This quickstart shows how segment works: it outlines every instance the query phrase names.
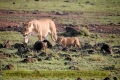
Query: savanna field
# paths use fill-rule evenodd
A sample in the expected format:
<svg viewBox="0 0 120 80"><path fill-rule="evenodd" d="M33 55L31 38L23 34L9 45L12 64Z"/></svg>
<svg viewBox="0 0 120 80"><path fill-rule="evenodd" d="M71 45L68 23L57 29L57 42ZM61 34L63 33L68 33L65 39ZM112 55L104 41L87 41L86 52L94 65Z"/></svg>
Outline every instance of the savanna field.
<svg viewBox="0 0 120 80"><path fill-rule="evenodd" d="M120 1L118 0L63 0L0 0L0 80L82 80L107 80L106 77L111 78L108 80L120 80ZM57 47L55 42L51 39L50 35L48 35L48 39L52 44L53 47L51 49L47 48L46 50L42 50L38 52L34 51L33 48L34 43L38 40L38 38L34 36L30 36L28 37L30 41L27 45L27 50L25 49L21 49L22 51L15 47L16 42L17 43L22 44L23 42L23 36L21 32L23 28L22 23L24 23L30 21L34 19L40 19L44 18L47 18L52 19L55 23L57 30L57 35L60 36L69 37L74 36L79 38L81 44L81 48L77 48L72 46L65 50L63 50L61 46ZM77 73L75 77L75 75L71 73L70 75L66 76L62 75L65 74L69 74L70 72L68 71L73 71L73 73L77 72L77 71L81 72L82 75L79 76ZM107 44L107 45L109 52L103 49L103 43ZM41 71L44 75L43 77L40 77L40 73ZM12 76L5 74L6 73L11 73L13 72ZM56 73L60 71L64 71L60 74L56 75L58 74ZM56 77L53 76L55 75L52 75L55 70L55 72ZM9 45L4 46L7 41ZM104 73L100 75L99 75L102 71ZM105 51L100 50L102 49Z"/></svg>

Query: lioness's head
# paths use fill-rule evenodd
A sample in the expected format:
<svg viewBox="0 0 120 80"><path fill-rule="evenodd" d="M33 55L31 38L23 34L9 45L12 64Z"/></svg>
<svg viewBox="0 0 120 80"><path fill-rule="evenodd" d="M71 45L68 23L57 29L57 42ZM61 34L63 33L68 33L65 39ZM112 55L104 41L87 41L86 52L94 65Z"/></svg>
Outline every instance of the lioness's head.
<svg viewBox="0 0 120 80"><path fill-rule="evenodd" d="M30 22L26 23L23 24L23 29L22 33L24 37L27 36L31 31L32 33L33 28L33 24Z"/></svg>

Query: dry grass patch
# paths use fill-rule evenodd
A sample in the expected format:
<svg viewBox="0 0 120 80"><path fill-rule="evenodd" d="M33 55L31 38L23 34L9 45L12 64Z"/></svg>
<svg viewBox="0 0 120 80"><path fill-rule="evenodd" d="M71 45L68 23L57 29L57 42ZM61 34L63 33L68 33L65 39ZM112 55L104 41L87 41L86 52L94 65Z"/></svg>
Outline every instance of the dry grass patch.
<svg viewBox="0 0 120 80"><path fill-rule="evenodd" d="M105 61L105 60L104 56L100 55L90 55L90 56L89 60L92 61Z"/></svg>

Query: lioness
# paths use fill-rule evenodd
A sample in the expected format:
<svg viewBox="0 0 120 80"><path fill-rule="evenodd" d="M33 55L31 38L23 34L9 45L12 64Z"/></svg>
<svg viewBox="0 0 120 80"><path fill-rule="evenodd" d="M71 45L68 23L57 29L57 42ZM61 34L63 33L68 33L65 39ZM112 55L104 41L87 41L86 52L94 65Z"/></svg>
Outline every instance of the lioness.
<svg viewBox="0 0 120 80"><path fill-rule="evenodd" d="M77 37L58 37L56 42L59 44L61 44L63 48L67 48L65 47L68 46L74 45L78 47L79 49L81 46L79 40Z"/></svg>
<svg viewBox="0 0 120 80"><path fill-rule="evenodd" d="M27 41L28 38L25 38L30 34L38 37L38 40L42 41L42 38L46 38L48 34L49 33L50 33L52 40L55 41L57 40L57 36L55 23L50 19L42 19L40 20L33 20L27 23L28 24L24 24L25 26L25 28L22 33L23 33L24 39L25 39L24 42L27 43L28 43L28 39Z"/></svg>

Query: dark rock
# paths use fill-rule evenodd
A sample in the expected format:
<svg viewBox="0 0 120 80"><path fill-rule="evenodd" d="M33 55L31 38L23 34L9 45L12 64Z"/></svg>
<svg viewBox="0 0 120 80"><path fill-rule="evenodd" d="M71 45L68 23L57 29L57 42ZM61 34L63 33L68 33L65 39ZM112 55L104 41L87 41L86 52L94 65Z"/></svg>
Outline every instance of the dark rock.
<svg viewBox="0 0 120 80"><path fill-rule="evenodd" d="M26 58L20 62L26 63L31 62L33 62L31 63L35 62L35 59L31 57L27 58Z"/></svg>
<svg viewBox="0 0 120 80"><path fill-rule="evenodd" d="M4 48L3 44L0 44L0 49L3 48Z"/></svg>
<svg viewBox="0 0 120 80"><path fill-rule="evenodd" d="M42 42L47 42L47 46L48 48L52 48L52 44L47 40L43 40Z"/></svg>
<svg viewBox="0 0 120 80"><path fill-rule="evenodd" d="M101 48L105 43L97 43L95 44L94 44L93 48L96 49L96 50Z"/></svg>
<svg viewBox="0 0 120 80"><path fill-rule="evenodd" d="M73 52L77 52L79 51L75 49L71 49L69 51Z"/></svg>
<svg viewBox="0 0 120 80"><path fill-rule="evenodd" d="M66 57L65 60L72 61L72 58L68 57Z"/></svg>
<svg viewBox="0 0 120 80"><path fill-rule="evenodd" d="M65 13L61 12L56 12L56 15L63 15Z"/></svg>
<svg viewBox="0 0 120 80"><path fill-rule="evenodd" d="M14 46L14 48L18 48L23 47L23 48L27 47L27 43L21 43L23 44L19 43L15 43Z"/></svg>
<svg viewBox="0 0 120 80"><path fill-rule="evenodd" d="M38 1L40 0L36 0L34 1Z"/></svg>
<svg viewBox="0 0 120 80"><path fill-rule="evenodd" d="M39 61L42 61L42 59L40 58L36 59Z"/></svg>
<svg viewBox="0 0 120 80"><path fill-rule="evenodd" d="M43 47L43 45L41 41L36 41L33 47L35 51L39 52Z"/></svg>
<svg viewBox="0 0 120 80"><path fill-rule="evenodd" d="M109 79L111 78L107 77L102 80L111 80Z"/></svg>
<svg viewBox="0 0 120 80"><path fill-rule="evenodd" d="M47 53L43 52L39 54L39 56L43 56L43 57L47 55Z"/></svg>
<svg viewBox="0 0 120 80"><path fill-rule="evenodd" d="M87 50L88 54L94 54L95 51L93 50Z"/></svg>
<svg viewBox="0 0 120 80"><path fill-rule="evenodd" d="M112 54L113 53L112 48L112 47L107 44L103 44L102 48L101 46L101 51L104 51L102 52Z"/></svg>
<svg viewBox="0 0 120 80"><path fill-rule="evenodd" d="M83 80L80 78L80 77L76 79L78 80Z"/></svg>
<svg viewBox="0 0 120 80"><path fill-rule="evenodd" d="M93 48L91 44L87 43L86 42L82 48L83 49L89 49Z"/></svg>
<svg viewBox="0 0 120 80"><path fill-rule="evenodd" d="M51 60L53 58L51 57L46 57L45 60Z"/></svg>
<svg viewBox="0 0 120 80"><path fill-rule="evenodd" d="M72 27L67 27L65 28L66 32L65 34L64 32L65 36L68 36L73 37L78 35L80 33Z"/></svg>
<svg viewBox="0 0 120 80"><path fill-rule="evenodd" d="M61 53L57 54L61 57L70 57L70 55L68 54L59 54Z"/></svg>
<svg viewBox="0 0 120 80"><path fill-rule="evenodd" d="M14 1L12 4L16 4Z"/></svg>
<svg viewBox="0 0 120 80"><path fill-rule="evenodd" d="M80 57L82 55L78 54L74 54L74 55L71 56L73 57Z"/></svg>
<svg viewBox="0 0 120 80"><path fill-rule="evenodd" d="M65 62L64 65L77 65L79 63L77 62Z"/></svg>
<svg viewBox="0 0 120 80"><path fill-rule="evenodd" d="M24 44L19 44L17 43L13 46L18 49L18 51L17 55L21 56L23 59L24 54L27 54L27 52L31 51L30 48L29 49L26 43Z"/></svg>
<svg viewBox="0 0 120 80"><path fill-rule="evenodd" d="M69 69L72 70L79 70L79 68L74 66L70 66Z"/></svg>
<svg viewBox="0 0 120 80"><path fill-rule="evenodd" d="M10 48L11 47L10 42L9 40L5 42L4 48Z"/></svg>
<svg viewBox="0 0 120 80"><path fill-rule="evenodd" d="M62 51L68 51L70 50L66 47L67 48L63 48Z"/></svg>
<svg viewBox="0 0 120 80"><path fill-rule="evenodd" d="M117 77L113 77L113 80L118 80Z"/></svg>
<svg viewBox="0 0 120 80"><path fill-rule="evenodd" d="M13 64L9 64L5 66L4 70L11 70L15 69Z"/></svg>

